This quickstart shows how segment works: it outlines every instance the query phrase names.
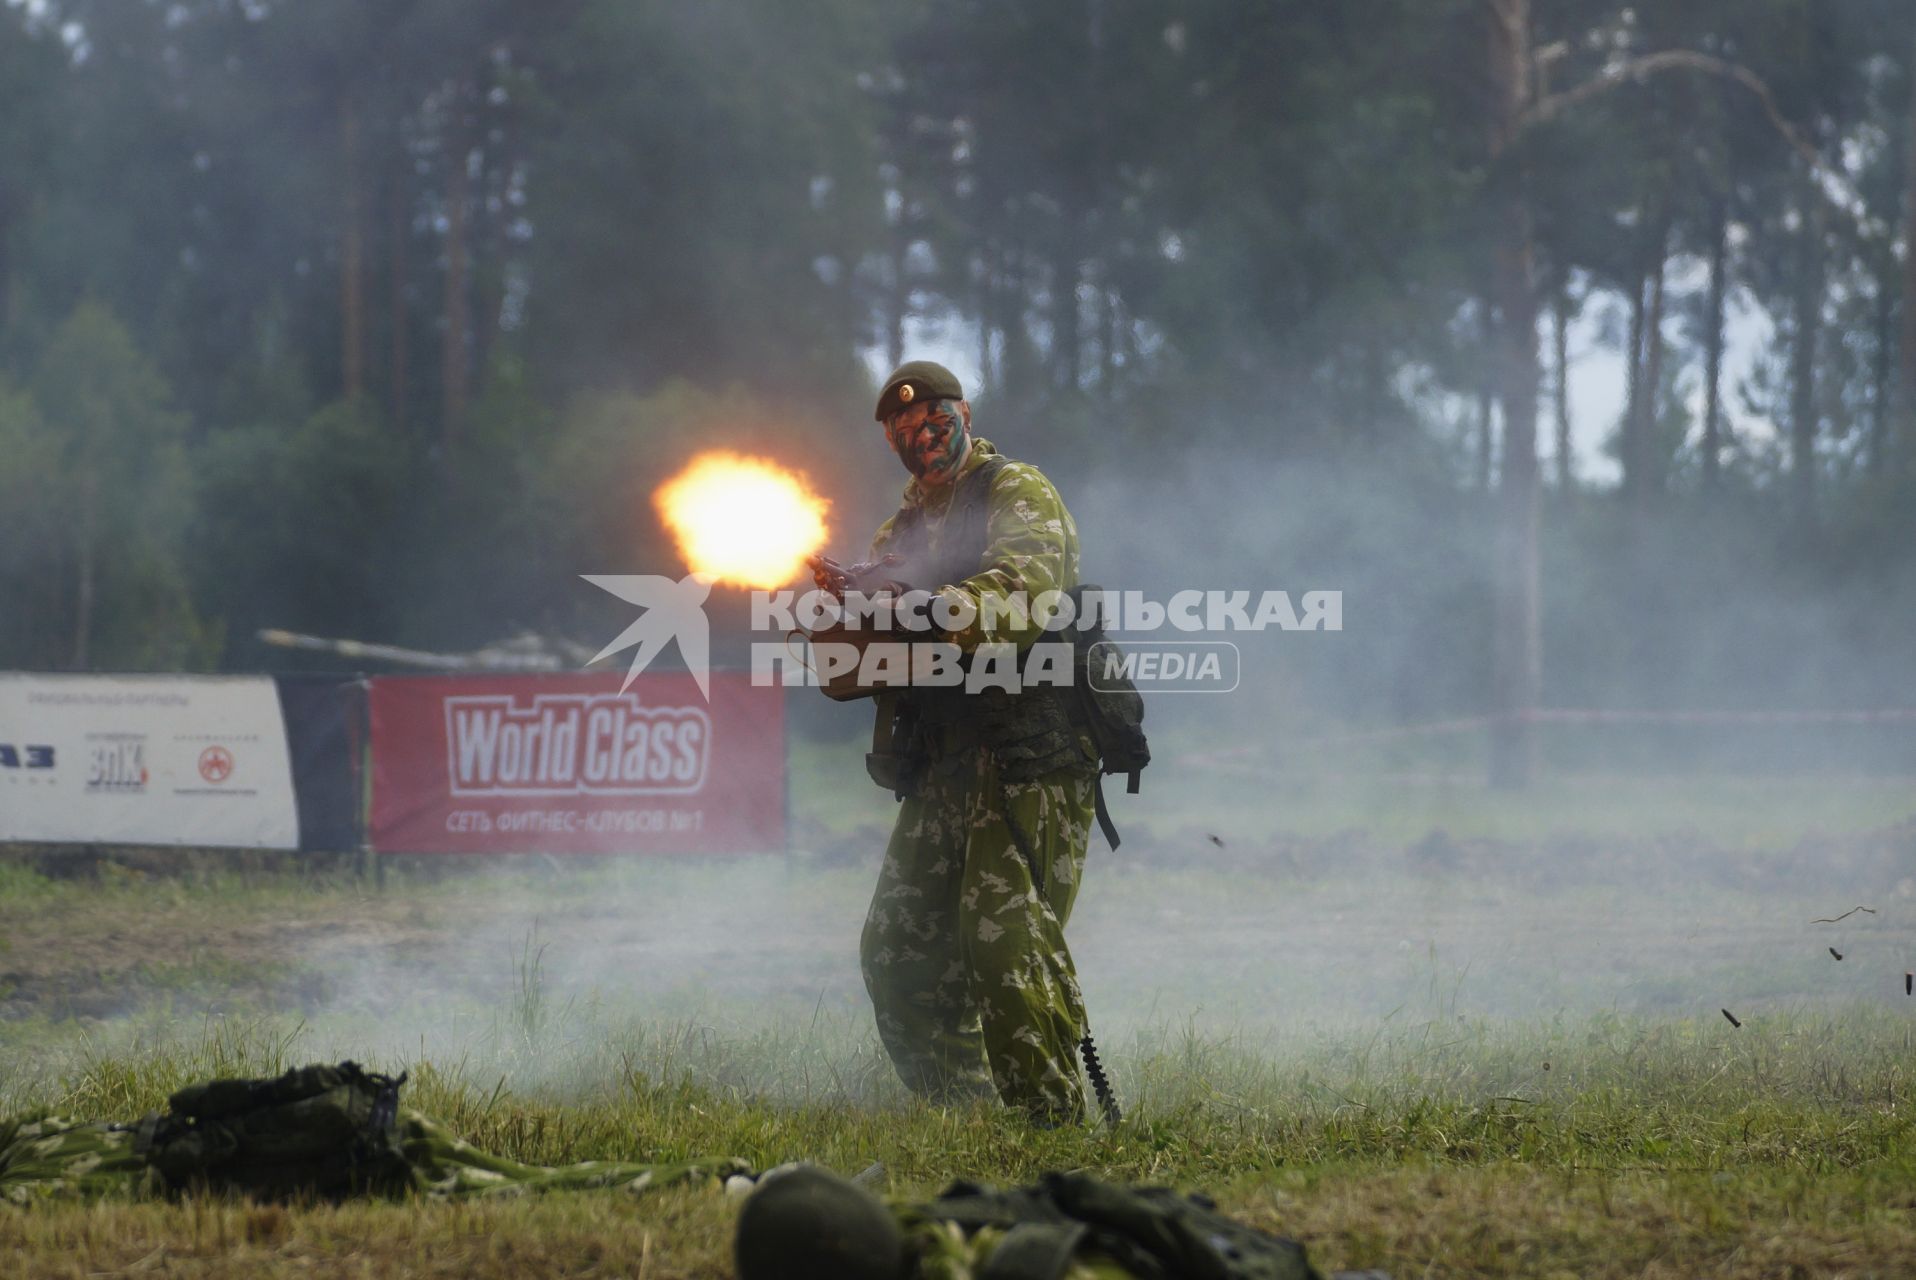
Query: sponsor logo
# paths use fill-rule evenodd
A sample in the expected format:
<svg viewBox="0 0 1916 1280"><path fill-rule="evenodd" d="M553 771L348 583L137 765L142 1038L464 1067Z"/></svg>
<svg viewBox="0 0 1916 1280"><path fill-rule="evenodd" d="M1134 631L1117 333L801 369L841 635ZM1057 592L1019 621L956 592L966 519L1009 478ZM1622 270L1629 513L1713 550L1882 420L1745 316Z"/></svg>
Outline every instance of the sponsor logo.
<svg viewBox="0 0 1916 1280"><path fill-rule="evenodd" d="M94 794L137 794L146 791L149 778L145 757L145 737L137 734L101 734L87 736L88 761L85 791Z"/></svg>
<svg viewBox="0 0 1916 1280"><path fill-rule="evenodd" d="M235 767L234 757L230 750L222 745L215 744L204 749L198 757L197 765L200 776L207 783L217 785L224 783L231 775Z"/></svg>
<svg viewBox="0 0 1916 1280"><path fill-rule="evenodd" d="M451 696L445 699L447 759L452 793L457 796L649 795L691 793L704 787L710 753L711 721L703 707L643 707L637 694L612 695L542 695L523 705L506 695Z"/></svg>
<svg viewBox="0 0 1916 1280"><path fill-rule="evenodd" d="M55 766L56 760L55 749L52 745L34 744L14 744L0 743L0 769L30 771L52 770Z"/></svg>

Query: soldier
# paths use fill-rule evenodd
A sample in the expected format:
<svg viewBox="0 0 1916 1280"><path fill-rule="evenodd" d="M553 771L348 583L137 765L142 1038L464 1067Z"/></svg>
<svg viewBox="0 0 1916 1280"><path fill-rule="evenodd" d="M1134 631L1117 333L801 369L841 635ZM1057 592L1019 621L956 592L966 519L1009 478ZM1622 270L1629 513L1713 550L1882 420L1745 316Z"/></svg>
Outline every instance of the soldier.
<svg viewBox="0 0 1916 1280"><path fill-rule="evenodd" d="M1062 687L1039 685L1014 694L919 688L880 694L872 776L903 797L861 940L861 965L882 1041L906 1086L941 1103L996 1096L1045 1123L1075 1123L1083 1116L1084 1094L1075 1053L1086 1024L1082 996L1063 932L1079 887L1093 815L1097 756ZM933 590L968 623L941 636L969 654L984 642L1009 642L1025 649L1043 633L1037 618L1005 606L1079 584L1077 530L1055 487L1036 467L1004 458L989 441L972 436L970 408L957 377L937 363L915 360L886 379L875 411L891 447L911 474L900 509L874 535L872 560L896 555L892 585Z"/></svg>

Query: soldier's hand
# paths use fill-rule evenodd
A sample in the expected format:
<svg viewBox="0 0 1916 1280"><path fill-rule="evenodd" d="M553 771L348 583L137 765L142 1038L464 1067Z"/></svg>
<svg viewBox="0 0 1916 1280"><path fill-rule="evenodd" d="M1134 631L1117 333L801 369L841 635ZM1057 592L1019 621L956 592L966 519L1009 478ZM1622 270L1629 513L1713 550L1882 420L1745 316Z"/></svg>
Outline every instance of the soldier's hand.
<svg viewBox="0 0 1916 1280"><path fill-rule="evenodd" d="M811 569L815 588L841 600L849 576L832 561L822 556L807 557L807 564Z"/></svg>

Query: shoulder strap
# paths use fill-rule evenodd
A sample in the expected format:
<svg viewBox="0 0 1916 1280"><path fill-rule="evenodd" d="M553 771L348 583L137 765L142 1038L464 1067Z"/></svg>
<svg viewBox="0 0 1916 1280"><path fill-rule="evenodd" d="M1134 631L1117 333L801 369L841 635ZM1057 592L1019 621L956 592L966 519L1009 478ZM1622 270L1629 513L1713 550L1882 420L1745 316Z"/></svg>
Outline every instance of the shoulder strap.
<svg viewBox="0 0 1916 1280"><path fill-rule="evenodd" d="M989 543L990 498L996 476L1011 460L1002 455L993 454L960 480L960 488L953 498L953 509L948 519L962 522L945 541L946 547L963 548L970 561L966 576L975 571Z"/></svg>
<svg viewBox="0 0 1916 1280"><path fill-rule="evenodd" d="M928 562L922 506L902 504L892 519L889 549L900 553L920 576L906 579L917 585L941 585L973 575L986 547L989 521L989 501L994 477L1012 460L994 453L960 478L945 514L938 562Z"/></svg>

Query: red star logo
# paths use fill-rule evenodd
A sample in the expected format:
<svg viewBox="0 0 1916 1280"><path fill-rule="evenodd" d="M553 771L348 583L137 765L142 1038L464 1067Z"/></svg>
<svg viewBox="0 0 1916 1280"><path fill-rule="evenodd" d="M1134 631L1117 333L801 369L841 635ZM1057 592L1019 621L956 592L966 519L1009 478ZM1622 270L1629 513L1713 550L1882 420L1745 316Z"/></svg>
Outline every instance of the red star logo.
<svg viewBox="0 0 1916 1280"><path fill-rule="evenodd" d="M206 782L216 784L224 782L230 775L234 767L234 762L231 752L222 746L215 745L207 748L199 755L198 766L200 774Z"/></svg>

